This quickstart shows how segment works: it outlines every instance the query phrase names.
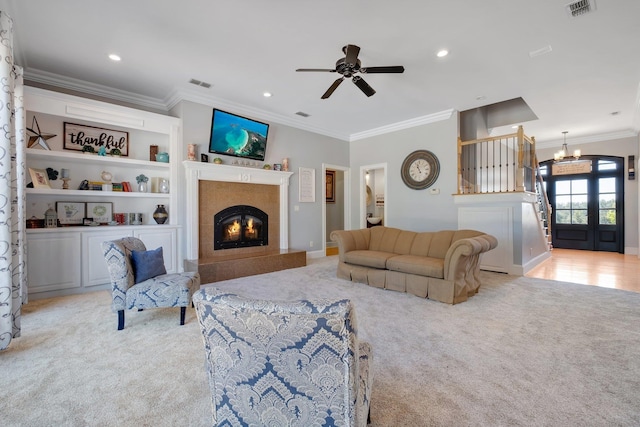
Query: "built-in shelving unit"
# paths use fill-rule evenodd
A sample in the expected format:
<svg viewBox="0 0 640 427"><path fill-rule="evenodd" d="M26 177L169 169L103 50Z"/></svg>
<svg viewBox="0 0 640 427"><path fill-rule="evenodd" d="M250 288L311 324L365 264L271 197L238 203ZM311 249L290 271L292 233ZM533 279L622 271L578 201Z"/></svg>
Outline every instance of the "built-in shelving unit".
<svg viewBox="0 0 640 427"><path fill-rule="evenodd" d="M59 171L63 168L70 170L69 189L62 189L63 182L59 179L49 181L50 188L26 188L27 217L43 218L48 207L55 207L55 202L103 202L111 204L113 213L143 213L143 224L136 225L69 226L65 227L27 230L28 254L29 293L38 296L47 296L81 292L109 287L109 278L101 247L103 241L128 236L140 237L149 249L163 247L166 268L168 272L182 271L178 231L182 224L176 189L170 185L178 182L178 150L181 121L177 118L37 88L25 87L26 124L29 128L35 116L41 133L57 135L47 140L50 150L39 147L27 149L27 168L45 170L49 168ZM128 157L102 156L64 149L64 126L65 122L128 132ZM132 185L133 192L78 190L82 180L100 181L103 170L113 175L112 183L127 181ZM164 205L170 216L166 224L157 225L152 216L158 204ZM169 153L170 163L150 161L150 145L157 145L159 151ZM153 178L169 180L170 193L151 192ZM136 176L142 174L148 177L149 192L137 192Z"/></svg>

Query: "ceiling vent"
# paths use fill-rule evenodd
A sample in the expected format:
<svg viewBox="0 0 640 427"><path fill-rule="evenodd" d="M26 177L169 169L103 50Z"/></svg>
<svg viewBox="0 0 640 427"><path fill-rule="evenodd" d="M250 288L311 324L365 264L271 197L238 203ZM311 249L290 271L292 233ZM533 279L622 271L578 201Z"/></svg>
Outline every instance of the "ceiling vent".
<svg viewBox="0 0 640 427"><path fill-rule="evenodd" d="M567 13L572 17L577 17L586 14L590 12L595 11L596 7L595 0L579 0L574 2L570 3L565 6Z"/></svg>
<svg viewBox="0 0 640 427"><path fill-rule="evenodd" d="M304 112L300 111L298 112L295 113L295 114L305 118L310 116L310 115Z"/></svg>
<svg viewBox="0 0 640 427"><path fill-rule="evenodd" d="M211 84L201 81L192 78L192 79L189 80L189 83L206 88L208 88L207 89L211 87Z"/></svg>

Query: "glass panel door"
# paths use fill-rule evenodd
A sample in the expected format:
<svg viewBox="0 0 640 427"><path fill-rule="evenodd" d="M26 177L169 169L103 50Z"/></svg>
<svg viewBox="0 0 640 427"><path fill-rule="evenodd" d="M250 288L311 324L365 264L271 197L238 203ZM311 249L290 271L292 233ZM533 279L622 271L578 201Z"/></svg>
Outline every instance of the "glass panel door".
<svg viewBox="0 0 640 427"><path fill-rule="evenodd" d="M545 162L545 173L543 178L546 184L546 189L552 208L552 245L558 248L598 250L624 253L624 158L608 156L582 156L581 161L587 160L592 162L591 172L572 175L553 175L549 173L552 161Z"/></svg>

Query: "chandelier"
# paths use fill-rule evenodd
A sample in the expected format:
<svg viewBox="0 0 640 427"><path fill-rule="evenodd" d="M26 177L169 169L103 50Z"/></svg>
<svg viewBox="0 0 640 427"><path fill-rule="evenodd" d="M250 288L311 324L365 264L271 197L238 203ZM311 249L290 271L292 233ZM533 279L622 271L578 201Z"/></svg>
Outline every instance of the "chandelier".
<svg viewBox="0 0 640 427"><path fill-rule="evenodd" d="M554 153L554 161L561 161L565 159L565 157L567 157L569 152L566 140L566 135L569 131L562 131L564 139L562 147L558 152ZM581 154L581 150L577 149L573 151L573 159L577 160L580 158Z"/></svg>

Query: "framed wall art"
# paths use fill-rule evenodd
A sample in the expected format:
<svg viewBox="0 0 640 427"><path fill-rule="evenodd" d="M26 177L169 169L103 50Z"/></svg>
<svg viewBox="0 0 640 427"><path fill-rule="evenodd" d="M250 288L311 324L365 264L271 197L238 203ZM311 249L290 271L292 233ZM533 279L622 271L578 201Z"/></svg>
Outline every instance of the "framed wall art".
<svg viewBox="0 0 640 427"><path fill-rule="evenodd" d="M101 148L105 149L107 154L111 153L115 149L119 150L119 156L128 156L129 133L125 131L113 130L97 127L64 122L64 141L63 148L67 150L73 150L82 152L86 146L92 147L94 152L98 152Z"/></svg>
<svg viewBox="0 0 640 427"><path fill-rule="evenodd" d="M39 169L29 168L29 172L31 177L34 188L50 188L50 186L47 172L43 169Z"/></svg>
<svg viewBox="0 0 640 427"><path fill-rule="evenodd" d="M58 219L61 225L83 225L83 219L85 216L85 202L56 202L56 210L58 217Z"/></svg>
<svg viewBox="0 0 640 427"><path fill-rule="evenodd" d="M315 169L311 168L299 167L299 202L315 202Z"/></svg>
<svg viewBox="0 0 640 427"><path fill-rule="evenodd" d="M336 172L332 170L327 170L326 173L326 203L335 203L335 176Z"/></svg>
<svg viewBox="0 0 640 427"><path fill-rule="evenodd" d="M93 218L93 221L99 223L108 223L112 221L113 211L113 202L87 202L87 217Z"/></svg>

